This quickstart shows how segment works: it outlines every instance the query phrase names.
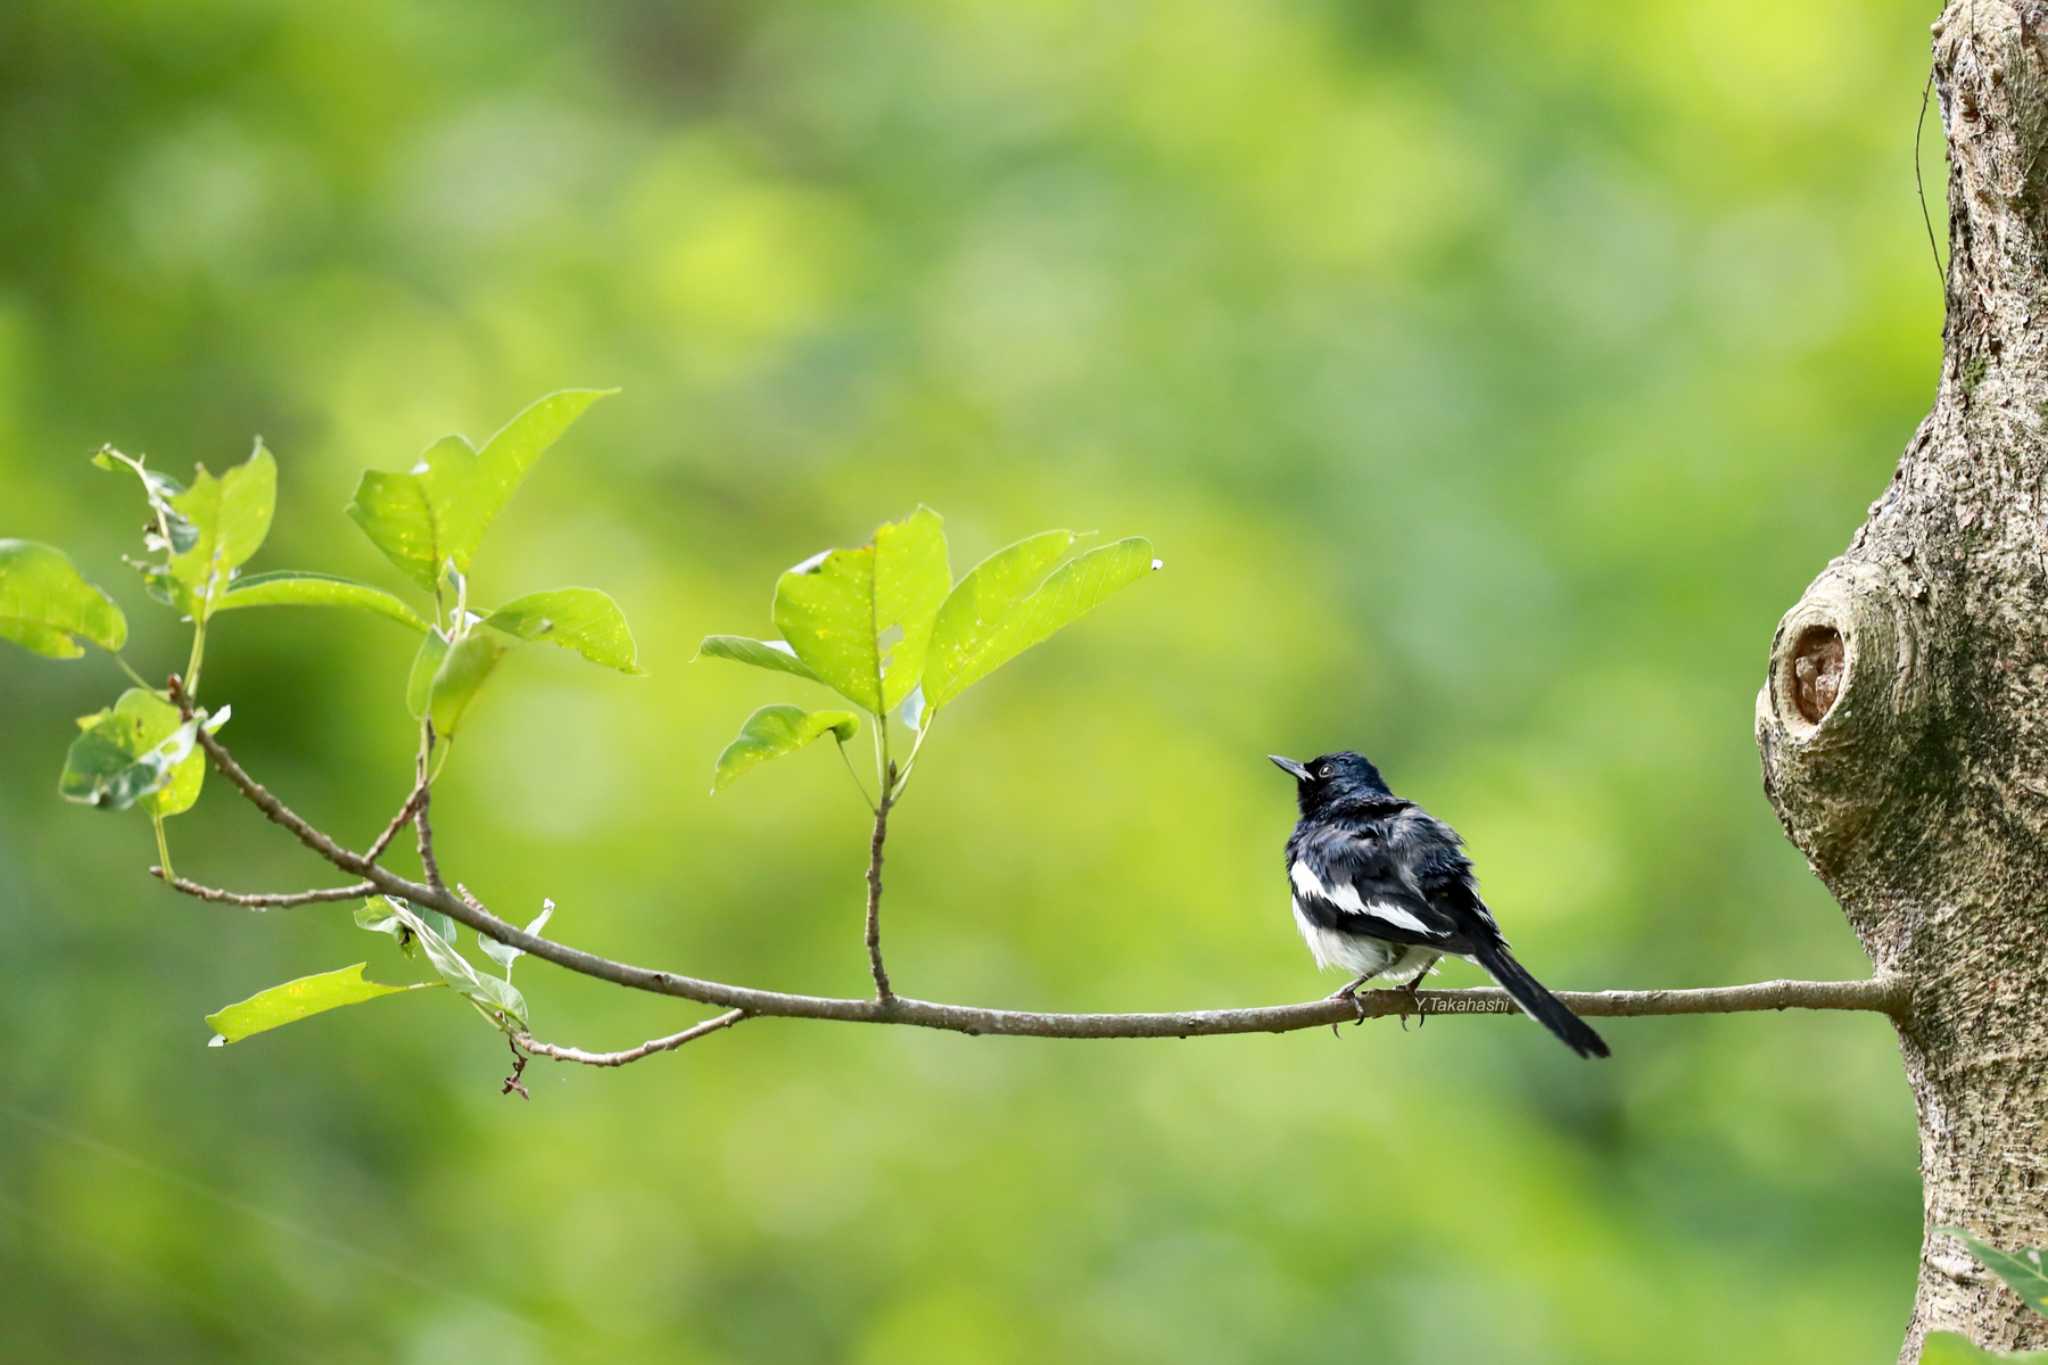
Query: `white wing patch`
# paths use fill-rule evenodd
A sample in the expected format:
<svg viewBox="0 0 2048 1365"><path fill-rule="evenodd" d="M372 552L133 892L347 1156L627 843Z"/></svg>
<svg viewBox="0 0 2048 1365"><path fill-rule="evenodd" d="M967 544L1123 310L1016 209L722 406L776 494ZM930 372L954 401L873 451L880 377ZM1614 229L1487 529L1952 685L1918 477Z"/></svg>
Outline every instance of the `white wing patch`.
<svg viewBox="0 0 2048 1365"><path fill-rule="evenodd" d="M1317 897L1353 914L1377 917L1406 930L1431 937L1443 937L1443 931L1426 924L1406 908L1387 900L1363 901L1356 887L1348 883L1340 883L1333 887L1326 886L1305 860L1297 859L1291 869L1291 880L1300 895Z"/></svg>
<svg viewBox="0 0 2048 1365"><path fill-rule="evenodd" d="M1299 894L1317 897L1335 902L1314 870L1304 860L1296 859L1291 870L1291 879ZM1352 899L1356 903L1355 889Z"/></svg>

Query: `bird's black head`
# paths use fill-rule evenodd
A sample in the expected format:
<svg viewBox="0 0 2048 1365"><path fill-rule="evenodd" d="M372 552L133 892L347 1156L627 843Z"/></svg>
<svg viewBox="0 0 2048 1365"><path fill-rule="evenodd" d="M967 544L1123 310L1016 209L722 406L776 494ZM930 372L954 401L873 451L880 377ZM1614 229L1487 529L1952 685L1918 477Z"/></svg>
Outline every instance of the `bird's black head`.
<svg viewBox="0 0 2048 1365"><path fill-rule="evenodd" d="M1299 806L1305 816L1352 799L1391 795L1378 769L1369 759L1354 751L1343 751L1321 756L1304 763L1276 755L1269 755L1269 760L1296 779Z"/></svg>

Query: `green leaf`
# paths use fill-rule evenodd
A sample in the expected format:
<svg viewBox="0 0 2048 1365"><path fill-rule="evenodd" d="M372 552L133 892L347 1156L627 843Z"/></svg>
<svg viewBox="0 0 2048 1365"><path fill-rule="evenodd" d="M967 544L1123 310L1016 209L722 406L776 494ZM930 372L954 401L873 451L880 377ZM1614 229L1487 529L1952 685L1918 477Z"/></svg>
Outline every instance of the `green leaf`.
<svg viewBox="0 0 2048 1365"><path fill-rule="evenodd" d="M524 1030L527 1022L527 1010L522 995L505 980L478 973L445 937L437 932L412 908L404 902L386 896L386 902L392 912L416 937L429 962L450 986L485 1009L487 1013L495 1011L506 1017L499 1022L502 1028L507 1020Z"/></svg>
<svg viewBox="0 0 2048 1365"><path fill-rule="evenodd" d="M1158 567L1148 540L1133 537L1092 551L1064 565L1031 591L1032 585L1073 541L1072 532L1058 531L1036 535L996 553L963 578L941 607L932 633L924 682L926 708L940 708L981 678L1090 611L1106 597Z"/></svg>
<svg viewBox="0 0 2048 1365"><path fill-rule="evenodd" d="M1944 1332L1929 1334L1925 1339L1918 1365L2009 1365L2014 1362L2048 1365L2048 1352L2039 1351L2010 1354L1986 1350L1975 1345L1962 1335Z"/></svg>
<svg viewBox="0 0 2048 1365"><path fill-rule="evenodd" d="M275 571L236 579L215 604L215 612L262 606L349 607L380 615L417 631L429 630L428 623L396 596L381 589L336 576L302 571Z"/></svg>
<svg viewBox="0 0 2048 1365"><path fill-rule="evenodd" d="M0 636L44 657L67 659L83 655L82 639L112 653L126 644L127 628L123 613L105 593L85 580L61 551L41 543L0 538Z"/></svg>
<svg viewBox="0 0 2048 1365"><path fill-rule="evenodd" d="M815 673L797 657L792 647L781 641L762 641L731 635L714 635L705 637L700 646L699 656L725 659L775 671L779 671L813 681L821 681Z"/></svg>
<svg viewBox="0 0 2048 1365"><path fill-rule="evenodd" d="M852 713L838 710L809 712L793 705L769 705L756 710L743 724L738 735L719 756L715 769L713 794L729 785L746 771L766 761L791 753L829 732L841 744L855 735L859 723Z"/></svg>
<svg viewBox="0 0 2048 1365"><path fill-rule="evenodd" d="M882 525L875 535L875 623L883 670L882 711L899 705L921 681L926 664L927 648L936 614L952 586L942 519L928 507L921 506L904 521ZM888 643L891 630L902 631L891 649Z"/></svg>
<svg viewBox="0 0 2048 1365"><path fill-rule="evenodd" d="M140 803L144 811L166 817L183 813L196 802L204 780L205 756L195 746L199 721L183 721L176 707L153 692L134 687L123 693L114 707L79 719L82 732L68 749L59 792L67 800L111 810L123 810ZM206 722L214 729L228 717L225 709Z"/></svg>
<svg viewBox="0 0 2048 1365"><path fill-rule="evenodd" d="M216 478L202 467L190 489L173 499L173 505L197 533L191 548L170 558L169 573L188 593L187 609L197 622L209 619L237 568L255 554L267 537L275 507L276 461L259 438L248 460Z"/></svg>
<svg viewBox="0 0 2048 1365"><path fill-rule="evenodd" d="M445 738L454 738L479 693L509 648L503 637L495 633L472 628L472 633L451 646L434 675L429 713L437 734Z"/></svg>
<svg viewBox="0 0 2048 1365"><path fill-rule="evenodd" d="M2038 1314L2048 1318L2048 1265L2048 1250L2034 1249L2011 1253L1992 1248L1960 1228L1936 1229L1962 1241L1977 1259L1994 1272Z"/></svg>
<svg viewBox="0 0 2048 1365"><path fill-rule="evenodd" d="M283 983L205 1017L206 1023L217 1031L209 1046L222 1046L323 1012L395 994L437 987L443 983L425 982L406 985L386 985L363 978L367 963L360 964Z"/></svg>
<svg viewBox="0 0 2048 1365"><path fill-rule="evenodd" d="M473 622L470 633L452 647L438 631L429 629L416 655L408 679L407 698L409 710L417 718L431 718L438 736L448 739L454 737L481 689L515 639L500 632L479 630Z"/></svg>
<svg viewBox="0 0 2048 1365"><path fill-rule="evenodd" d="M941 520L931 509L921 507L904 521L882 525L871 544L854 550L834 550L800 564L779 579L773 610L774 623L799 657L819 679L871 713L882 714L906 697L922 677L933 616L951 584Z"/></svg>
<svg viewBox="0 0 2048 1365"><path fill-rule="evenodd" d="M429 449L412 472L365 471L346 511L389 561L429 591L436 589L442 565L449 559L452 528L442 526L444 520L456 517L455 504L468 481L466 472L475 460L474 452L460 436L448 436Z"/></svg>
<svg viewBox="0 0 2048 1365"><path fill-rule="evenodd" d="M423 639L409 671L407 687L407 707L415 719L425 719L429 713L434 679L448 652L447 640L438 630L430 628Z"/></svg>
<svg viewBox="0 0 2048 1365"><path fill-rule="evenodd" d="M174 505L175 499L186 491L184 486L171 477L147 468L142 458L128 456L108 444L94 454L91 462L100 469L117 472L124 467L132 471L141 483L158 528L145 535L145 546L152 552L181 553L192 549L198 538L197 530Z"/></svg>
<svg viewBox="0 0 2048 1365"><path fill-rule="evenodd" d="M522 411L478 450L462 437L450 435L430 447L412 470L402 473L371 471L362 476L348 513L395 566L432 591L446 562L466 573L483 536L534 463L592 403L618 390L605 390L566 390L544 397Z"/></svg>
<svg viewBox="0 0 2048 1365"><path fill-rule="evenodd" d="M531 594L507 603L486 617L484 624L526 641L542 641L576 651L592 662L630 674L639 674L637 648L625 618L616 603L602 591L585 588L569 588Z"/></svg>

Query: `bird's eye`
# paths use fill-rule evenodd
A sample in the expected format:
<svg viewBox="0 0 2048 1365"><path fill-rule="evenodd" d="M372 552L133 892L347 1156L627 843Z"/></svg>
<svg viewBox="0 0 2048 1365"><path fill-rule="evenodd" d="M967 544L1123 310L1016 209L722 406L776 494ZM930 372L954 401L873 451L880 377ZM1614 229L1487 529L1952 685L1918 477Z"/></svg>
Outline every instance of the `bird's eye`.
<svg viewBox="0 0 2048 1365"><path fill-rule="evenodd" d="M1318 776L1325 779L1333 777L1335 773L1335 768L1333 764L1329 763L1324 763L1319 766L1318 771Z"/></svg>

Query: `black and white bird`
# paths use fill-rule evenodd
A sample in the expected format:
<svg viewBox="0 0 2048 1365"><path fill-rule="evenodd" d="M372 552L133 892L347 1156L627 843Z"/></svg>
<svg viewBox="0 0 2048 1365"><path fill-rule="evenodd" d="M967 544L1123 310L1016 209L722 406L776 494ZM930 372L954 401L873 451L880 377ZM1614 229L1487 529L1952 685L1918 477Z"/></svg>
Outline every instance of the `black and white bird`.
<svg viewBox="0 0 2048 1365"><path fill-rule="evenodd" d="M1300 817L1285 847L1294 919L1319 967L1339 966L1356 977L1332 997L1357 1001L1357 990L1378 976L1392 974L1411 995L1446 953L1463 957L1483 967L1518 1005L1582 1057L1607 1057L1610 1051L1602 1038L1537 981L1513 957L1495 919L1482 900L1458 832L1417 805L1392 794L1373 762L1349 750L1302 762L1274 755L1269 759L1296 779Z"/></svg>

